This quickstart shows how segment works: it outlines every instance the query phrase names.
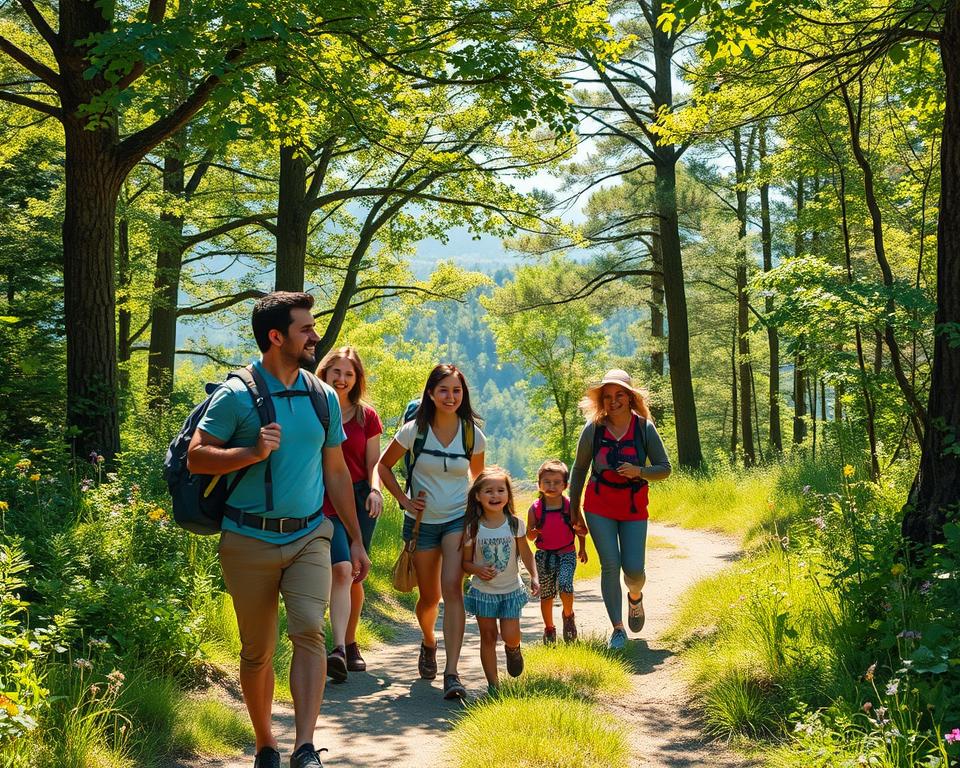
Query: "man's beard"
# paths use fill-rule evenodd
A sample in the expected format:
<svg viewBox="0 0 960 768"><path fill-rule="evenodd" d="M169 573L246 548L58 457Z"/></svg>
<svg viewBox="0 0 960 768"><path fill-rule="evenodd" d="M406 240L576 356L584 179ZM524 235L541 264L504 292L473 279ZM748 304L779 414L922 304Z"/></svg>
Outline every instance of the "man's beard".
<svg viewBox="0 0 960 768"><path fill-rule="evenodd" d="M316 346L311 350L305 347L302 351L298 359L298 363L301 368L312 370L316 367Z"/></svg>

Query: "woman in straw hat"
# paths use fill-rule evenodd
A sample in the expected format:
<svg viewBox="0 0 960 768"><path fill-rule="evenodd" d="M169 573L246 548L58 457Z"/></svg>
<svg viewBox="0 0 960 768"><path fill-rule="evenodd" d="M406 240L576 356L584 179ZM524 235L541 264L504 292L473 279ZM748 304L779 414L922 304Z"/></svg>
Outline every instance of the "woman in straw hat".
<svg viewBox="0 0 960 768"><path fill-rule="evenodd" d="M570 483L571 515L573 520L580 521L581 495L585 520L598 552L601 564L601 590L608 616L613 626L610 647L617 649L625 647L627 637L622 618L621 570L628 589L628 623L632 632L640 632L644 622L642 591L645 581L645 553L648 513L648 482L665 479L671 473L671 466L661 439L650 416L646 392L635 386L629 374L622 370L614 369L607 372L601 381L588 389L579 406L588 420L581 433Z"/></svg>

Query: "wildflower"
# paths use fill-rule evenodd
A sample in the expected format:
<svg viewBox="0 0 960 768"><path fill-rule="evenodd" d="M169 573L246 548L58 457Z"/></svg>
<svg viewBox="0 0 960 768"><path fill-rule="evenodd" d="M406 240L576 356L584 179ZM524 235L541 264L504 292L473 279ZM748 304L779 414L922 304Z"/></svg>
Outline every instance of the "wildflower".
<svg viewBox="0 0 960 768"><path fill-rule="evenodd" d="M41 479L41 475L37 473L35 473L29 476L29 480L32 482L37 482Z"/></svg>
<svg viewBox="0 0 960 768"><path fill-rule="evenodd" d="M873 706L872 702L868 701L862 705L862 709L864 712L869 714L873 708Z"/></svg>
<svg viewBox="0 0 960 768"><path fill-rule="evenodd" d="M807 485L804 485L801 491L803 495L809 494L811 489L811 487L808 483Z"/></svg>
<svg viewBox="0 0 960 768"><path fill-rule="evenodd" d="M22 474L26 474L26 473L32 465L32 462L28 459L22 459L15 464L16 469Z"/></svg>
<svg viewBox="0 0 960 768"><path fill-rule="evenodd" d="M86 671L92 670L93 666L89 660L82 658L77 658L72 664L77 668Z"/></svg>
<svg viewBox="0 0 960 768"><path fill-rule="evenodd" d="M881 607L882 607L884 611L888 612L892 610L892 605L889 601L885 601L881 603Z"/></svg>
<svg viewBox="0 0 960 768"><path fill-rule="evenodd" d="M99 454L94 450L89 454L88 459L91 464L95 464L98 463L98 458Z"/></svg>
<svg viewBox="0 0 960 768"><path fill-rule="evenodd" d="M826 530L827 526L826 519L821 515L817 515L812 521L818 530L822 531Z"/></svg>
<svg viewBox="0 0 960 768"><path fill-rule="evenodd" d="M896 563L891 567L890 572L894 577L898 577L904 574L906 569L904 565L900 563Z"/></svg>
<svg viewBox="0 0 960 768"><path fill-rule="evenodd" d="M848 478L854 475L855 471L854 466L848 464L843 467L843 475Z"/></svg>
<svg viewBox="0 0 960 768"><path fill-rule="evenodd" d="M166 517L166 511L161 507L156 507L148 513L149 519L155 522L158 522L162 520Z"/></svg>
<svg viewBox="0 0 960 768"><path fill-rule="evenodd" d="M100 693L100 686L95 684L89 686L89 693L92 698L97 698Z"/></svg>
<svg viewBox="0 0 960 768"><path fill-rule="evenodd" d="M93 486L93 481L89 479L84 479L81 483L80 488L81 492L85 492L90 490Z"/></svg>
<svg viewBox="0 0 960 768"><path fill-rule="evenodd" d="M877 663L873 662L864 674L864 679L869 682L872 682L874 678L874 674L876 669Z"/></svg>
<svg viewBox="0 0 960 768"><path fill-rule="evenodd" d="M6 501L0 501L0 512L5 512L9 511L9 503Z"/></svg>
<svg viewBox="0 0 960 768"><path fill-rule="evenodd" d="M876 714L880 719L885 718L888 711L889 710L885 707L882 706L876 709Z"/></svg>
<svg viewBox="0 0 960 768"><path fill-rule="evenodd" d="M105 459L106 458L102 455L97 454L96 463L100 464L104 463Z"/></svg>
<svg viewBox="0 0 960 768"><path fill-rule="evenodd" d="M933 584L928 580L923 581L918 588L919 593L924 595L928 594Z"/></svg>
<svg viewBox="0 0 960 768"><path fill-rule="evenodd" d="M121 687L125 679L124 674L118 670L114 670L106 676L109 684L107 690L108 695L116 695Z"/></svg>
<svg viewBox="0 0 960 768"><path fill-rule="evenodd" d="M922 633L918 631L909 630L905 630L898 633L897 637L901 639L914 640L918 640L922 638Z"/></svg>
<svg viewBox="0 0 960 768"><path fill-rule="evenodd" d="M889 681L885 690L887 696L895 696L899 691L899 679L894 678Z"/></svg>
<svg viewBox="0 0 960 768"><path fill-rule="evenodd" d="M19 708L14 702L4 695L0 693L0 705L7 713L11 717L16 717L19 713Z"/></svg>
<svg viewBox="0 0 960 768"><path fill-rule="evenodd" d="M953 743L960 742L960 728L955 728L949 732L944 735L944 740L948 743Z"/></svg>
<svg viewBox="0 0 960 768"><path fill-rule="evenodd" d="M99 639L97 638L92 638L88 641L88 645L91 650L103 649L107 649L110 647L110 643L104 638Z"/></svg>

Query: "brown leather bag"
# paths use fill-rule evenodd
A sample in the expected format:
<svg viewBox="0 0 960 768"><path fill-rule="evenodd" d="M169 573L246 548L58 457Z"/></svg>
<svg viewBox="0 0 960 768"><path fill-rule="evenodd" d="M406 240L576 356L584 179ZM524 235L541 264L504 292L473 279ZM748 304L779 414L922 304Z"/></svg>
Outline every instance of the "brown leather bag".
<svg viewBox="0 0 960 768"><path fill-rule="evenodd" d="M401 592L411 592L417 585L417 578L413 560L413 554L416 548L418 535L423 511L421 510L417 515L410 540L406 542L393 568L392 582L395 589Z"/></svg>

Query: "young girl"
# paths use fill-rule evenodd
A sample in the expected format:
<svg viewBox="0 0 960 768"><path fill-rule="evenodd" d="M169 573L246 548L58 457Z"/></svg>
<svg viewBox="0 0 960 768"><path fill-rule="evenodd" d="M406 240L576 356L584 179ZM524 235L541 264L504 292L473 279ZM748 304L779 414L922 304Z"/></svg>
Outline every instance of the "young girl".
<svg viewBox="0 0 960 768"><path fill-rule="evenodd" d="M564 496L569 475L568 467L564 462L554 459L543 463L538 472L539 497L528 510L527 523L527 538L537 543L536 562L541 580L540 603L544 626L543 642L548 643L556 642L556 629L553 619L554 598L559 594L562 606L563 638L566 643L577 639L577 630L573 608L573 580L578 557L583 564L588 559L583 532L575 528L570 516L570 501Z"/></svg>
<svg viewBox="0 0 960 768"><path fill-rule="evenodd" d="M527 601L527 594L519 575L518 559L522 559L531 577L531 593L538 595L539 583L533 555L525 537L526 525L516 516L510 477L504 469L495 466L486 468L475 480L468 494L463 537L463 570L473 576L465 602L466 610L477 617L481 640L481 661L490 691L494 691L498 684L496 649L498 634L497 620L500 620L499 633L504 639L507 671L513 677L520 676L524 665L521 650L520 612Z"/></svg>

